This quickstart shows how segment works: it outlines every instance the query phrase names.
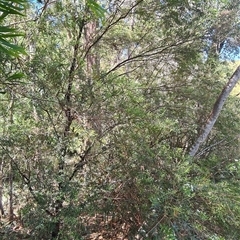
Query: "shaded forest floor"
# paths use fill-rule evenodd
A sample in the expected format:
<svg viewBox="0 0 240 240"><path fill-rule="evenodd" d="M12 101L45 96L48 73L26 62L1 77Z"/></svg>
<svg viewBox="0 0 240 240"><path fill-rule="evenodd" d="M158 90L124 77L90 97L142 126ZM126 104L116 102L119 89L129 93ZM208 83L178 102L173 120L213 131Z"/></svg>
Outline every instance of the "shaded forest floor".
<svg viewBox="0 0 240 240"><path fill-rule="evenodd" d="M126 240L128 239L127 235L129 228L126 223L119 221L114 221L110 218L105 219L101 216L96 216L92 217L84 217L85 230L82 235L83 236L79 236L79 239L94 240ZM15 215L13 221L9 221L8 216L1 216L0 227L0 240L13 240L32 239L36 239L32 234L30 229L25 228L23 222L17 217ZM46 240L48 239L43 239Z"/></svg>

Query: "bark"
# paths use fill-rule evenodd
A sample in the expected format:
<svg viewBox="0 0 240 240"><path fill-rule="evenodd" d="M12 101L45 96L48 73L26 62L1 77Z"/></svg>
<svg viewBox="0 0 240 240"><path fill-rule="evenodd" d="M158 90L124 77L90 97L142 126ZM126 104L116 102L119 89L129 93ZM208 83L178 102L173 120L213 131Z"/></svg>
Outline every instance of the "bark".
<svg viewBox="0 0 240 240"><path fill-rule="evenodd" d="M9 169L9 220L10 222L13 221L14 217L13 204L13 167L12 169L13 165L12 159L10 160ZM8 110L9 110L10 114L10 120L9 120L12 125L13 123L13 116L14 100L15 100L14 97L13 90L11 93L11 99Z"/></svg>
<svg viewBox="0 0 240 240"><path fill-rule="evenodd" d="M1 215L2 215L6 214L4 213L4 209L2 200L3 194L3 162L1 159L0 164L0 209Z"/></svg>
<svg viewBox="0 0 240 240"><path fill-rule="evenodd" d="M13 179L12 164L12 160L11 160L9 168L9 221L12 222L14 218L13 203Z"/></svg>
<svg viewBox="0 0 240 240"><path fill-rule="evenodd" d="M200 146L205 142L215 123L219 116L224 104L232 90L240 78L240 66L238 66L238 67L233 74L226 85L225 86L222 91L215 103L208 119L200 134L195 142L191 148L189 154L192 158L196 155L198 151Z"/></svg>
<svg viewBox="0 0 240 240"><path fill-rule="evenodd" d="M90 49L91 46L93 41L96 34L97 29L97 25L96 21L91 21L85 25L84 33L85 33L85 43L87 51L88 52L86 56L87 68L87 77L90 78L93 73L98 71L98 61L97 57L95 53L93 53L93 48Z"/></svg>
<svg viewBox="0 0 240 240"><path fill-rule="evenodd" d="M95 84L94 80L96 80L100 75L100 60L98 52L97 54L98 43L96 42L96 38L98 26L97 20L93 20L91 21L85 25L84 31L85 35L85 46L86 52L85 59L87 64L86 73L87 78L88 90L89 95L86 97L89 97L91 102L97 103L96 102L95 95L99 91L98 89L94 89ZM95 105L95 109L87 114L87 116L85 116L86 120L86 121L93 130L100 136L101 136L103 132L103 128L102 119L104 119L102 108L100 103L96 104ZM86 139L85 145L87 150L87 146L90 139Z"/></svg>

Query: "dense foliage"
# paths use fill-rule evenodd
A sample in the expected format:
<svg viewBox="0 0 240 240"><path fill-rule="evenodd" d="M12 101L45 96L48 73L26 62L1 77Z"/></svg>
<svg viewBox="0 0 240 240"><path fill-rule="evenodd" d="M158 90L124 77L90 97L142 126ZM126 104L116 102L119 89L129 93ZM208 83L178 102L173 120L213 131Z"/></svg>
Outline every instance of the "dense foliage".
<svg viewBox="0 0 240 240"><path fill-rule="evenodd" d="M125 0L79 1L65 0L29 2L24 16L13 14L4 19L4 26L0 30L15 26L18 32L24 33L24 38L12 38L16 45L9 45L11 53L0 51L1 70L0 103L1 115L0 208L2 215L1 239L215 239L236 239L240 236L239 143L240 116L238 95L231 95L206 142L202 144L196 156L190 157L189 152L211 112L213 105L233 70L229 62L238 51L239 41L239 3L235 1L201 1L197 0L185 1ZM22 1L12 1L14 7L21 12ZM27 54L19 55L19 49L25 49Z"/></svg>

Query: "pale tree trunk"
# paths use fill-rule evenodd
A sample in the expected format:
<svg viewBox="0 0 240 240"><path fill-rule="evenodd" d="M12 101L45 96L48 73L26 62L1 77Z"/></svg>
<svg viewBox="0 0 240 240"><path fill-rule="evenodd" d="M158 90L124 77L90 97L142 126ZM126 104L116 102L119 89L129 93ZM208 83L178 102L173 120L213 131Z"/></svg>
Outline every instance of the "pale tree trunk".
<svg viewBox="0 0 240 240"><path fill-rule="evenodd" d="M0 163L0 209L1 215L4 215L4 209L2 200L3 196L3 160L1 160Z"/></svg>
<svg viewBox="0 0 240 240"><path fill-rule="evenodd" d="M90 94L91 101L96 103L95 96L93 95L97 94L98 89L94 89L95 84L94 81L98 80L98 79L100 75L100 63L99 56L96 51L98 45L98 41L96 37L97 32L98 24L96 20L92 20L86 24L84 28L85 44L86 53L85 54L87 66L86 73L88 86ZM86 122L101 136L103 132L103 128L102 119L105 119L104 118L101 105L100 103L95 105L96 109L87 114L86 119L87 117ZM86 147L90 143L88 139L87 138L85 143ZM86 127L88 126L83 126Z"/></svg>
<svg viewBox="0 0 240 240"><path fill-rule="evenodd" d="M13 179L12 164L12 160L9 161L11 161L9 167L9 221L13 221L14 217L13 204Z"/></svg>
<svg viewBox="0 0 240 240"><path fill-rule="evenodd" d="M13 221L14 216L13 203L13 174L12 163L13 165L12 159L10 159L9 168L9 221ZM13 124L13 115L14 99L14 94L12 90L11 95L11 100L8 108L10 116L10 124Z"/></svg>
<svg viewBox="0 0 240 240"><path fill-rule="evenodd" d="M85 42L86 53L87 71L87 77L90 84L92 84L92 80L93 74L98 74L99 72L99 61L95 53L93 53L93 51L97 44L97 42L94 42L94 39L96 34L97 26L97 22L95 21L91 21L86 24L84 28Z"/></svg>
<svg viewBox="0 0 240 240"><path fill-rule="evenodd" d="M201 144L203 144L206 140L216 121L222 109L224 104L230 93L240 78L240 66L238 66L238 67L233 74L226 85L225 86L222 91L215 103L208 119L200 134L195 142L191 148L189 154L193 158L197 153Z"/></svg>

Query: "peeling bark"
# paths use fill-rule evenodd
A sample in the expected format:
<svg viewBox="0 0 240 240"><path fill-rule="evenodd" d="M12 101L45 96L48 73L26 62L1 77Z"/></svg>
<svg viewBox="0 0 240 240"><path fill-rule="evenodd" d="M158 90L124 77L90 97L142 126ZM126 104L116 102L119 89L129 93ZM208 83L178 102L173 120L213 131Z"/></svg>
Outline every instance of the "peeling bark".
<svg viewBox="0 0 240 240"><path fill-rule="evenodd" d="M205 142L215 123L219 116L224 104L232 90L233 89L240 78L240 66L238 66L238 67L233 74L217 99L215 103L208 119L200 134L195 142L191 148L189 154L192 158L196 155L198 151L200 146Z"/></svg>

